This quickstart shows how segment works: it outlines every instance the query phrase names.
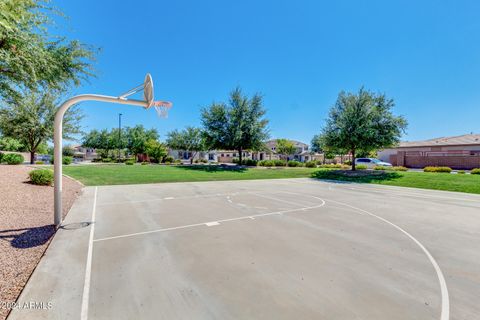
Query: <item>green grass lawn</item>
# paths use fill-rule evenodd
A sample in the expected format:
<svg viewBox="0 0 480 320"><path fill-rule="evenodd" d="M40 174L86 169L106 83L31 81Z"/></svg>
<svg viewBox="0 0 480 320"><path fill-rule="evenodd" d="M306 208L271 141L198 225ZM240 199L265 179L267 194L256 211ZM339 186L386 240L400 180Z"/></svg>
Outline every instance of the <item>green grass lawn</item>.
<svg viewBox="0 0 480 320"><path fill-rule="evenodd" d="M243 168L212 166L174 166L152 165L121 165L95 165L63 166L63 172L68 175L80 181L87 186L96 185L108 185L131 184L178 182L207 181L236 180L267 179L311 177L315 170L310 168Z"/></svg>
<svg viewBox="0 0 480 320"><path fill-rule="evenodd" d="M405 172L359 171L353 175L349 171L303 168L244 168L209 166L191 166L129 165L84 165L80 166L64 166L64 173L80 181L88 186L97 185L137 184L150 183L233 180L267 179L290 178L302 178L309 177L313 178L388 185L463 192L480 194L480 175L466 175L442 173Z"/></svg>
<svg viewBox="0 0 480 320"><path fill-rule="evenodd" d="M463 192L480 194L480 175L453 174L445 173L404 172L360 171L358 175L353 175L349 172L328 170L317 170L313 175L315 178L342 181L347 181L361 183L369 183L416 188Z"/></svg>

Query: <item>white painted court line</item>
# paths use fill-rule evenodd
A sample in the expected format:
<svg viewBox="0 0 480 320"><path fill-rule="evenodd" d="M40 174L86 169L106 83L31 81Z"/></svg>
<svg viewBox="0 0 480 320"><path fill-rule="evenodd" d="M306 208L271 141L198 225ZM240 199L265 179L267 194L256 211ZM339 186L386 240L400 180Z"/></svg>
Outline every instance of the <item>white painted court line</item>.
<svg viewBox="0 0 480 320"><path fill-rule="evenodd" d="M436 272L440 287L441 291L441 315L440 320L449 320L449 297L448 290L444 276L438 264L434 258L425 246L418 240L404 229L386 219L379 216L366 210L341 202L330 200L327 201L331 201L340 204L369 215L386 223L398 230L404 234L414 242L424 253L426 255L433 266Z"/></svg>
<svg viewBox="0 0 480 320"><path fill-rule="evenodd" d="M274 215L280 215L285 213L289 213L298 211L309 210L321 207L325 205L325 201L317 197L313 197L321 201L321 204L313 206L286 210L272 212L253 215L250 215L220 220L214 221L219 224L226 222L244 220L248 219L253 220L259 217L264 217ZM115 239L126 238L143 235L149 234L176 230L204 226L208 223L212 223L210 222L205 222L174 227L158 229L154 230L134 233L121 235L102 238L98 239L94 239L93 242L97 242L111 240Z"/></svg>
<svg viewBox="0 0 480 320"><path fill-rule="evenodd" d="M98 187L95 187L93 203L90 231L88 247L87 260L86 265L84 285L83 291L81 311L81 320L87 320L88 318L89 292L90 288L91 276L91 270L93 250L93 242L95 223L96 207L97 195Z"/></svg>
<svg viewBox="0 0 480 320"><path fill-rule="evenodd" d="M205 225L210 227L211 226L216 226L220 224L219 222L215 221L211 222L205 223Z"/></svg>

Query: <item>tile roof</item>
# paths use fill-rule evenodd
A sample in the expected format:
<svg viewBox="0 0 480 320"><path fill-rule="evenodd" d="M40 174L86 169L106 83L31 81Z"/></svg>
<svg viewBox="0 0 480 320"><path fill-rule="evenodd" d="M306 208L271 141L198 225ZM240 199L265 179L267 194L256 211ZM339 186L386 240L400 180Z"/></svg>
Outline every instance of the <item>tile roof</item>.
<svg viewBox="0 0 480 320"><path fill-rule="evenodd" d="M441 137L427 140L419 141L408 141L400 142L399 147L412 147L433 146L437 146L460 145L480 145L480 134L467 134L465 135L449 137Z"/></svg>

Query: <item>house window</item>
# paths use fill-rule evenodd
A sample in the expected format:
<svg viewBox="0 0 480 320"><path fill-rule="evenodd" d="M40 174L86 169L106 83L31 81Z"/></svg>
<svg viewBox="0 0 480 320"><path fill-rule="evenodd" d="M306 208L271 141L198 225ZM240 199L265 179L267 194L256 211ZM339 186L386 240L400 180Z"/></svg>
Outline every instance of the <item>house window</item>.
<svg viewBox="0 0 480 320"><path fill-rule="evenodd" d="M238 155L235 153L233 153L233 157L236 157Z"/></svg>
<svg viewBox="0 0 480 320"><path fill-rule="evenodd" d="M230 154L226 154L226 157L230 157Z"/></svg>
<svg viewBox="0 0 480 320"><path fill-rule="evenodd" d="M224 157L224 154L221 154L221 157Z"/></svg>
<svg viewBox="0 0 480 320"><path fill-rule="evenodd" d="M214 159L214 154L209 154L208 156L208 160L213 161Z"/></svg>

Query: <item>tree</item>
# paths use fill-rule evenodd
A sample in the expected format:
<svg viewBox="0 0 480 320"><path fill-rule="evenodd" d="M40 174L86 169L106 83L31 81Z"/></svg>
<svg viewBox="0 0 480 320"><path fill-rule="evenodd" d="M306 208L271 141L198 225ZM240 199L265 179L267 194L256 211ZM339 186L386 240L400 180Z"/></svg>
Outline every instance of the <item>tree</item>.
<svg viewBox="0 0 480 320"><path fill-rule="evenodd" d="M264 141L269 137L267 129L268 120L263 118L266 112L262 104L262 96L256 93L251 99L242 94L241 88L237 88L230 93L229 104L221 103L214 103L209 107L202 109L202 121L204 129L204 134L207 146L211 149L217 149L238 150L239 154L239 163L241 163L243 151L249 149L260 149Z"/></svg>
<svg viewBox="0 0 480 320"><path fill-rule="evenodd" d="M0 107L0 128L5 136L14 137L20 141L30 153L31 157L31 163L34 163L35 154L41 144L53 138L54 122L58 96L54 93L50 91L44 93L40 93L35 91L31 91L21 96L5 106ZM73 135L80 133L80 127L79 123L83 116L79 109L74 106L67 111L64 117L63 126L63 134L66 139L73 139Z"/></svg>
<svg viewBox="0 0 480 320"><path fill-rule="evenodd" d="M23 151L25 147L24 146L19 140L11 137L3 137L1 138L0 139L0 150L3 151Z"/></svg>
<svg viewBox="0 0 480 320"><path fill-rule="evenodd" d="M105 158L109 156L109 151L116 147L112 145L112 141L110 132L106 129L99 131L94 129L89 132L83 137L82 142L82 146L95 149L99 152L102 158Z"/></svg>
<svg viewBox="0 0 480 320"><path fill-rule="evenodd" d="M198 152L206 150L205 142L203 134L200 128L191 127L187 127L181 131L176 130L172 131L167 134L167 139L166 144L172 149L188 151L191 155L190 160L191 165L195 156Z"/></svg>
<svg viewBox="0 0 480 320"><path fill-rule="evenodd" d="M68 145L64 145L66 146L63 146L62 151L62 155L65 156L73 157L75 153L75 152L72 146Z"/></svg>
<svg viewBox="0 0 480 320"><path fill-rule="evenodd" d="M157 140L153 139L149 139L145 144L145 150L146 154L156 162L158 163L168 154L167 149L167 147L162 143Z"/></svg>
<svg viewBox="0 0 480 320"><path fill-rule="evenodd" d="M357 94L341 92L339 95L335 104L331 109L322 134L327 147L349 150L352 155L352 170L355 170L355 157L358 150L365 152L369 152L376 149L389 147L398 143L402 133L404 132L407 126L407 122L405 118L401 116L396 116L392 114L391 110L394 106L394 99L389 99L383 94L375 94L365 89L361 88Z"/></svg>
<svg viewBox="0 0 480 320"><path fill-rule="evenodd" d="M122 135L120 143L119 142L118 128L115 128L110 131L106 129L99 131L95 129L89 132L83 137L82 142L82 146L95 149L101 154L102 158L109 157L111 149L112 150L120 148L123 149L127 144L127 137L124 135Z"/></svg>
<svg viewBox="0 0 480 320"><path fill-rule="evenodd" d="M323 155L323 162L325 165L325 160L328 159L334 159L337 154L338 154L342 155L346 153L344 150L339 149L335 147L335 148L326 145L324 135L320 134L316 134L312 139L311 144L311 149L313 152L322 153Z"/></svg>
<svg viewBox="0 0 480 320"><path fill-rule="evenodd" d="M293 142L290 141L286 139L277 139L276 142L275 150L280 156L284 156L288 161L288 156L295 153L296 149Z"/></svg>
<svg viewBox="0 0 480 320"><path fill-rule="evenodd" d="M11 101L19 97L25 89L31 90L43 88L64 89L72 84L79 85L82 80L93 74L92 64L97 50L83 44L75 40L69 41L62 37L48 35L48 28L53 22L51 18L54 14L61 15L59 11L48 6L48 0L1 0L0 5L0 97L7 101Z"/></svg>
<svg viewBox="0 0 480 320"><path fill-rule="evenodd" d="M129 127L125 129L126 147L130 153L136 155L145 153L145 145L147 141L151 139L158 140L159 135L156 129L152 129L146 130L142 125L138 125L134 127Z"/></svg>

